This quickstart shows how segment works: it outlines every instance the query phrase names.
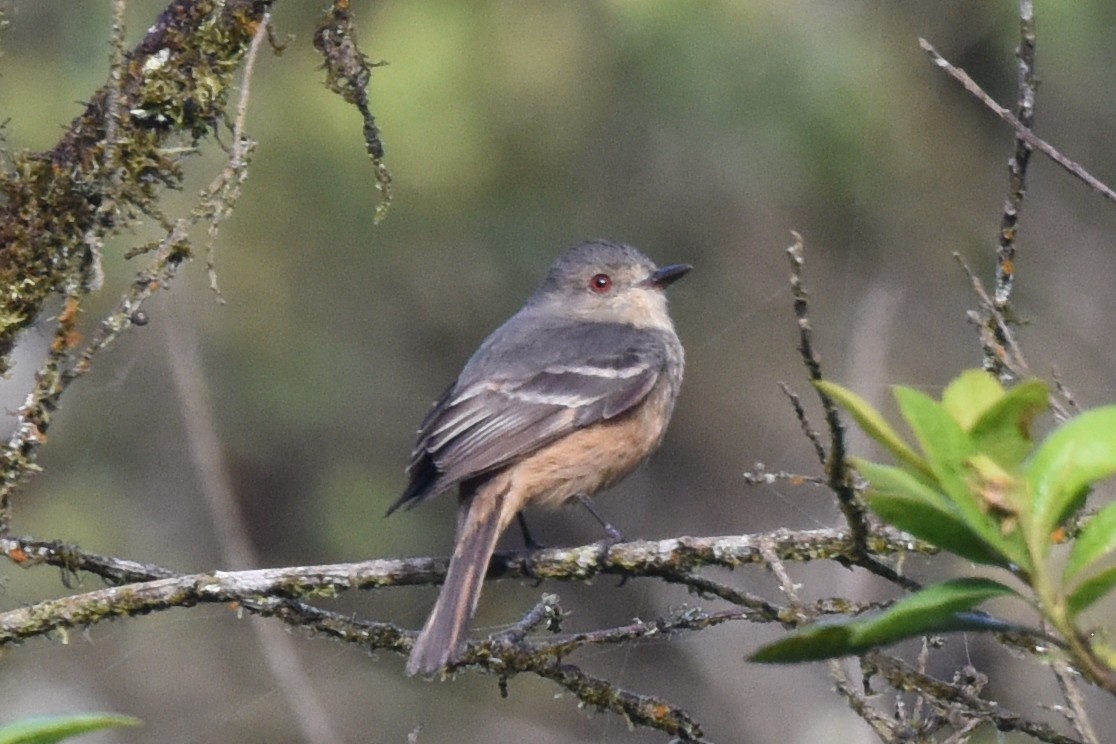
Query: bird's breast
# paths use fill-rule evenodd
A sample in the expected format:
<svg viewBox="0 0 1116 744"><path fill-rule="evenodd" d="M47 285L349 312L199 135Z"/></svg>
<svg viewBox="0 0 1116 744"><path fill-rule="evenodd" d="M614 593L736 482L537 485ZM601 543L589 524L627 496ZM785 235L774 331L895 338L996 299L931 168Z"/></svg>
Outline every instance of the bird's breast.
<svg viewBox="0 0 1116 744"><path fill-rule="evenodd" d="M556 506L578 495L591 495L616 483L636 469L661 442L673 407L674 393L672 382L664 376L641 403L619 416L599 422L574 432L540 449L509 468L506 474L511 483L510 492L522 507L528 505Z"/></svg>

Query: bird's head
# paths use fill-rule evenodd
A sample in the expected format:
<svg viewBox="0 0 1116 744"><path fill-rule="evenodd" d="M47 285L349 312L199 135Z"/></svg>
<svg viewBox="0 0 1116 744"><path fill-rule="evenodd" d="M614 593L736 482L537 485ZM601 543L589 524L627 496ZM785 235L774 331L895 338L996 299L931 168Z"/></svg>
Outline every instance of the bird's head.
<svg viewBox="0 0 1116 744"><path fill-rule="evenodd" d="M577 245L557 258L528 304L565 316L593 322L611 322L628 324L638 327L671 328L664 289L693 268L685 264L676 264L659 268L635 247L601 240L596 240Z"/></svg>

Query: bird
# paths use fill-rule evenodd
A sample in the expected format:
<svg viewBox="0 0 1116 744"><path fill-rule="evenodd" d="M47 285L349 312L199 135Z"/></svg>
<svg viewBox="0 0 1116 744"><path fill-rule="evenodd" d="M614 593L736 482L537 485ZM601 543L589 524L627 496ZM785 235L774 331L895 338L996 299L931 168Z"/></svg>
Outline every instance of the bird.
<svg viewBox="0 0 1116 744"><path fill-rule="evenodd" d="M661 443L679 393L684 367L684 350L670 318L665 289L692 269L687 263L658 267L637 248L597 238L569 248L558 257L523 307L486 338L421 422L406 471L408 485L387 513L409 508L456 487L459 499L455 544L439 597L409 653L406 674L431 677L460 659L465 630L476 609L488 563L503 532L526 506L556 506L577 498L587 498L627 476Z"/></svg>

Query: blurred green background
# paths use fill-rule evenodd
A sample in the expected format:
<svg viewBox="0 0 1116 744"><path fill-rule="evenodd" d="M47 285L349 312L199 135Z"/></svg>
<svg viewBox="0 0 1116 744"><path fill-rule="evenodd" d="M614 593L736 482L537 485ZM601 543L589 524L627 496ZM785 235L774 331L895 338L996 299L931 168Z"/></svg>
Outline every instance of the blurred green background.
<svg viewBox="0 0 1116 744"><path fill-rule="evenodd" d="M128 333L67 396L34 479L17 503L16 531L186 571L228 567L189 447L183 404L171 379L175 353L200 358L222 457L261 566L447 553L452 538L453 499L382 519L404 485L403 470L418 421L481 339L521 304L558 251L584 238L601 236L636 244L658 262L691 262L696 270L671 291L673 314L687 349L687 378L671 431L650 464L598 501L603 514L633 538L840 526L841 519L824 490L787 485L747 487L741 475L755 464L814 475L820 471L777 382L807 393L786 281L790 230L804 234L816 340L828 375L881 404L895 382L937 391L957 370L980 362L976 334L964 315L976 302L951 253L957 251L989 282L1011 144L1010 131L933 69L916 42L923 35L1004 103L1013 103L1017 25L1014 3L748 0L740 2L353 2L364 50L379 61L370 94L396 182L388 220L372 225L377 198L355 111L325 89L311 38L322 3L277 2L273 24L287 51L259 59L247 129L260 142L242 200L218 239L217 269L226 305L208 291L202 259L148 306L151 323ZM296 742L299 717L264 664L249 622L220 606L102 625L62 640L31 642L0 659L0 718L100 708L142 717L145 729L96 735L104 742ZM660 742L665 737L580 709L548 682L515 677L504 700L491 679L466 674L451 685L405 679L401 660L296 635L294 645L338 741L401 741L422 722L419 741ZM1035 374L1059 373L1084 406L1112 401L1116 209L1037 156L1022 219L1016 308L1028 325L1019 335ZM701 634L579 654L588 670L687 707L714 741L791 742L876 740L831 690L822 665L774 669L743 664L744 654L781 631L739 623ZM0 93L9 149L48 149L108 74L110 2L6 0L7 27L0 36ZM1039 4L1038 132L1111 183L1116 6L1109 0ZM593 585L490 586L474 625L488 631L517 620L544 590L561 594L568 632L662 614L696 598L653 580ZM1020 714L1054 719L1035 704L1061 702L1051 674L980 639L955 636L934 656L933 669L945 675L970 661L992 676L990 694ZM433 601L433 588L345 597L334 606L418 627ZM887 587L832 566L793 567L807 598L840 593L882 597ZM62 592L56 573L6 568L0 607L11 608ZM109 308L138 266L120 254L155 234L148 224L106 250L107 287L90 307ZM17 408L50 336L47 325L26 333L14 375L0 386L5 408ZM550 545L598 539L593 520L574 510L534 516L535 531ZM223 160L212 142L189 164L188 187L165 200L168 215L183 214ZM165 3L135 0L128 4L128 45L139 39ZM720 578L781 601L772 577L752 568ZM1089 696L1098 731L1116 728L1111 701Z"/></svg>

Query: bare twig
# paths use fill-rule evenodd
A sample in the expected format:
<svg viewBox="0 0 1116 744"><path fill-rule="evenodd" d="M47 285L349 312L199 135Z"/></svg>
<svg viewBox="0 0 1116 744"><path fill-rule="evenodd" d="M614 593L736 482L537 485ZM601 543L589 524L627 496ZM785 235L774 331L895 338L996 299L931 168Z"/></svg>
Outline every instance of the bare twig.
<svg viewBox="0 0 1116 744"><path fill-rule="evenodd" d="M790 577L782 560L775 550L773 545L765 541L761 541L759 549L766 566L776 578L783 592L788 598L792 606L801 613L801 620L809 619L808 615L800 609L802 604L798 591L798 586Z"/></svg>
<svg viewBox="0 0 1116 744"><path fill-rule="evenodd" d="M48 541L0 536L0 551L15 564L24 568L30 568L41 565L56 567L62 570L65 576L75 577L79 585L84 572L99 577L111 586L164 578L172 578L179 575L170 569L153 564L143 564L135 561L90 553L58 541ZM63 583L71 587L74 583L67 579Z"/></svg>
<svg viewBox="0 0 1116 744"><path fill-rule="evenodd" d="M866 542L872 529L866 509L857 492L847 458L844 428L835 402L819 388L817 392L824 409L827 428L830 436L830 448L827 456L809 425L797 397L792 397L800 423L824 460L828 486L836 496L839 508L844 516L854 542L854 548L847 559L850 564L860 566L885 579L911 590L917 589L920 585L873 558ZM812 329L809 318L808 295L802 282L801 275L804 264L803 241L798 232L792 232L795 242L786 250L791 264L790 280L795 315L799 329L799 350L812 383L823 380L820 362L812 345Z"/></svg>
<svg viewBox="0 0 1116 744"><path fill-rule="evenodd" d="M646 575L657 576L668 582L682 584L702 598L714 597L745 609L747 619L753 622L778 622L789 628L798 624L787 609L755 595L693 573L668 570L650 572ZM855 602L839 596L815 601L808 606L808 616L839 615L850 617L885 608L892 602Z"/></svg>
<svg viewBox="0 0 1116 744"><path fill-rule="evenodd" d="M1075 673L1064 659L1055 657L1051 663L1051 667L1063 696L1068 706L1068 710L1064 711L1065 717L1086 744L1101 744L1091 724L1079 686L1075 677Z"/></svg>
<svg viewBox="0 0 1116 744"><path fill-rule="evenodd" d="M994 100L964 71L954 66L941 56L927 40L919 38L921 48L928 53L933 63L963 85L965 89L979 100L1001 119L1013 127L1017 136L1027 144L1041 152L1092 189L1111 201L1116 201L1116 192L1086 171L1082 166L1062 154L1054 147L1036 135L1013 114Z"/></svg>
<svg viewBox="0 0 1116 744"><path fill-rule="evenodd" d="M1056 419L1058 423L1066 421L1071 413L1075 413L1079 412L1079 408L1075 396L1065 383L1058 369L1054 369L1051 374L1055 389L1055 391L1060 399L1062 405L1056 408Z"/></svg>
<svg viewBox="0 0 1116 744"><path fill-rule="evenodd" d="M971 322L981 329L981 341L984 348L995 357L997 368L1007 373L1014 379L1022 379L1032 375L1022 351L1008 322L986 290L983 284L960 254L955 252L953 256L967 276L979 301L984 318L974 310L970 316ZM1070 414L1067 406L1074 406L1072 397L1067 397L1058 379L1055 378L1056 388L1061 394L1066 403L1057 398L1051 397L1051 407L1057 420L1062 421L1067 420Z"/></svg>
<svg viewBox="0 0 1116 744"><path fill-rule="evenodd" d="M817 457L823 468L827 467L827 455L824 447L816 430L814 430L809 421L804 407L798 394L793 391L787 383L780 382L779 387L790 402L801 429L806 438L813 446Z"/></svg>
<svg viewBox="0 0 1116 744"><path fill-rule="evenodd" d="M259 565L259 560L248 536L248 531L231 482L214 418L211 396L197 340L191 330L179 323L168 337L169 367L184 421L189 455L217 536L224 564L233 567L243 568ZM344 740L336 731L296 649L295 639L280 626L256 617L248 624L256 638L265 664L286 702L303 741L309 744L335 744Z"/></svg>
<svg viewBox="0 0 1116 744"><path fill-rule="evenodd" d="M684 585L700 597L715 597L741 607L747 608L754 613L753 619L764 622L781 622L781 608L763 598L696 574L690 571L678 571L669 569L656 573L666 582Z"/></svg>
<svg viewBox="0 0 1116 744"><path fill-rule="evenodd" d="M867 695L859 691L852 682L839 660L829 660L826 665L839 695L845 698L851 710L870 726L882 742L912 741L911 737L904 737L906 726L901 722L889 717L872 705Z"/></svg>
<svg viewBox="0 0 1116 744"><path fill-rule="evenodd" d="M1002 210L998 240L994 298L980 320L982 327L983 368L1006 383L1018 379L1018 374L1004 363L1002 356L997 353L1010 340L1005 328L1015 320L1009 304L1015 277L1016 242L1020 212L1026 190L1027 168L1033 148L1024 138L1016 134L1014 152L1008 162L1009 174L1008 190ZM1018 65L1018 91L1017 114L1019 123L1029 130L1033 127L1037 84L1035 70L1035 55L1036 39L1033 0L1020 0L1020 42L1016 54Z"/></svg>
<svg viewBox="0 0 1116 744"><path fill-rule="evenodd" d="M104 147L103 158L105 171L111 171L116 165L117 133L119 123L121 90L124 76L125 34L125 16L127 4L126 0L113 0L112 41L112 59L110 69L110 81L107 87L104 128Z"/></svg>
<svg viewBox="0 0 1116 744"><path fill-rule="evenodd" d="M825 478L805 475L782 470L774 471L769 471L763 462L756 462L751 469L743 473L744 482L750 485L769 485L779 481L786 482L792 485L800 485L809 484L819 486L827 486Z"/></svg>
<svg viewBox="0 0 1116 744"><path fill-rule="evenodd" d="M695 607L682 607L667 617L646 621L638 620L623 626L581 632L554 640L533 641L528 646L527 651L536 658L548 655L559 659L568 656L581 647L613 645L635 641L666 637L685 631L698 631L730 622L753 621L753 614L748 609L734 609L711 612ZM488 641L481 641L476 643L477 649L490 647Z"/></svg>
<svg viewBox="0 0 1116 744"><path fill-rule="evenodd" d="M98 291L104 284L104 275L102 251L104 225L123 220L122 215L114 219L113 212L117 209L116 199L111 196L119 192L123 173L118 161L118 129L120 125L120 102L123 94L125 43L125 16L127 5L126 0L113 0L112 35L112 51L110 69L110 79L106 87L102 160L101 169L98 176L102 183L103 194L96 209L95 218L85 231L83 241L88 252L81 275L84 288L90 291Z"/></svg>
<svg viewBox="0 0 1116 744"><path fill-rule="evenodd" d="M829 485L833 491L856 544L862 547L870 528L866 511L852 483L852 477L847 462L843 425L835 402L819 389L818 394L822 404L830 437L830 450L824 459ZM809 319L808 294L802 282L802 271L804 264L803 240L800 234L792 232L794 243L786 249L791 265L790 280L794 310L799 330L799 350L811 382L817 382L823 379L820 362L812 345L812 327ZM810 429L804 422L804 416L800 413L800 419L809 435ZM865 556L867 551L858 546L858 552ZM821 448L814 436L815 445L821 455Z"/></svg>
<svg viewBox="0 0 1116 744"><path fill-rule="evenodd" d="M969 279L973 289L980 301L982 314L988 318L988 322L979 316L973 318L973 322L981 327L981 340L986 352L995 358L997 367L1007 371L1017 380L1030 376L1030 371L1021 349L1007 320L980 280L971 269L961 255L955 252L953 256Z"/></svg>

